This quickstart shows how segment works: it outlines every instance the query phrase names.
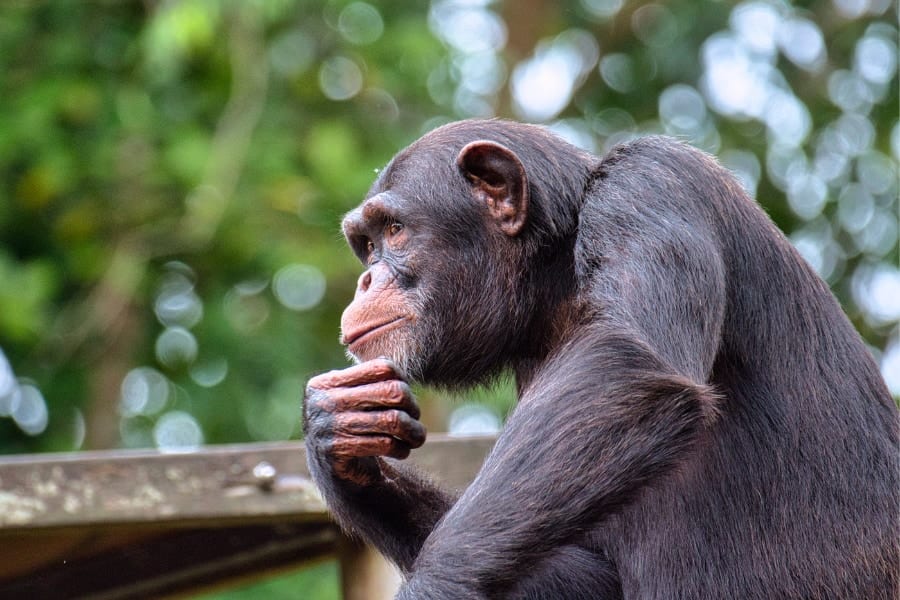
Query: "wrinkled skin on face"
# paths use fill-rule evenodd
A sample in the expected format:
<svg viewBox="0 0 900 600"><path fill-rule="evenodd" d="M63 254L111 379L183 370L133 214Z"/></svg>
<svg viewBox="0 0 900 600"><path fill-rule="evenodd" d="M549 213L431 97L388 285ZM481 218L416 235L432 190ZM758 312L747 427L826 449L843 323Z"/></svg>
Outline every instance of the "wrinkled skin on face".
<svg viewBox="0 0 900 600"><path fill-rule="evenodd" d="M404 362L401 357L411 338L410 330L416 324L416 314L410 298L399 288L396 277L384 266L376 265L365 272L360 278L355 298L343 313L341 321L341 343L345 345L349 354L356 360L361 362L381 356L392 356L395 361Z"/></svg>

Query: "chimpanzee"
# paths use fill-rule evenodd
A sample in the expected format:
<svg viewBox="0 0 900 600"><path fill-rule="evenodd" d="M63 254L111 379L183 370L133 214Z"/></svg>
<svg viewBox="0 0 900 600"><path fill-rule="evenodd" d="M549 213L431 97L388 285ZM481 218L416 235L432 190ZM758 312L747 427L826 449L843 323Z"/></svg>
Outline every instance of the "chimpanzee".
<svg viewBox="0 0 900 600"><path fill-rule="evenodd" d="M602 159L581 151L537 126L492 120L459 122L436 129L400 152L379 175L365 201L342 222L346 238L366 269L342 318L342 341L359 364L312 378L306 390L304 420L310 470L340 525L375 546L399 567L405 580L397 598L724 599L896 599L900 577L900 480L898 411L868 351L828 288L730 175L706 154L668 138L650 137L619 145ZM508 370L514 374L520 398L478 476L459 497L445 492L399 462L426 439L409 381L457 389L487 381Z"/></svg>

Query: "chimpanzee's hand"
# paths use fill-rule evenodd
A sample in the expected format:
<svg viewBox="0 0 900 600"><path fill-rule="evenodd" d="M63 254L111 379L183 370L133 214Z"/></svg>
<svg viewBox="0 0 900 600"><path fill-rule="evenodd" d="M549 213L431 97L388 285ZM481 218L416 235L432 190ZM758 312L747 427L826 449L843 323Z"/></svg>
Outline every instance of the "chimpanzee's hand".
<svg viewBox="0 0 900 600"><path fill-rule="evenodd" d="M303 420L307 450L324 467L328 467L336 478L362 486L368 486L380 481L382 476L379 457L406 458L412 449L420 447L425 442L426 430L418 420L420 412L409 386L401 377L393 363L386 359L375 359L341 370L331 371L312 378L307 385L304 401Z"/></svg>

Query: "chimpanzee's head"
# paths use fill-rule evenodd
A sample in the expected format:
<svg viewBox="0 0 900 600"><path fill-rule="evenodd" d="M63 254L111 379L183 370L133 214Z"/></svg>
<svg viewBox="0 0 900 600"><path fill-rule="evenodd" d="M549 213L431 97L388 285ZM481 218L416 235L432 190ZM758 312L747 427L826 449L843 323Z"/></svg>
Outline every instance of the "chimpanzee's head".
<svg viewBox="0 0 900 600"><path fill-rule="evenodd" d="M479 382L510 363L527 344L537 309L545 307L546 290L538 289L546 277L534 277L534 271L552 268L561 240L572 237L577 223L577 201L583 186L574 192L565 177L556 177L567 186L556 188L548 210L547 188L558 183L549 176L537 184L529 179L528 162L536 163L534 174L556 169L567 160L586 171L585 155L539 128L523 125L497 140L488 122L467 121L433 131L397 155L374 183L364 202L344 218L343 231L350 245L367 269L359 279L355 297L342 316L342 340L351 356L361 361L383 356L393 359L410 379L448 386Z"/></svg>

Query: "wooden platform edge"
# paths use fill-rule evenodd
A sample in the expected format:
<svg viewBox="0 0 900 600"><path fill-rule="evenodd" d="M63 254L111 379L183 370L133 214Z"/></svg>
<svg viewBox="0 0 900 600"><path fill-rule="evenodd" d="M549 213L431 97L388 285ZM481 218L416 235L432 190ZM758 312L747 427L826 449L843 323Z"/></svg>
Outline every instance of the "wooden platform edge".
<svg viewBox="0 0 900 600"><path fill-rule="evenodd" d="M347 542L332 523L307 470L304 445L299 442L202 447L189 453L165 453L150 451L113 451L0 457L0 597L122 599L175 596L327 558L346 555ZM409 459L433 478L447 487L462 488L472 479L493 444L494 437L455 437L435 435Z"/></svg>

